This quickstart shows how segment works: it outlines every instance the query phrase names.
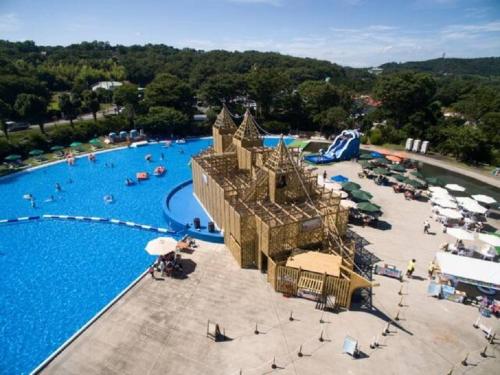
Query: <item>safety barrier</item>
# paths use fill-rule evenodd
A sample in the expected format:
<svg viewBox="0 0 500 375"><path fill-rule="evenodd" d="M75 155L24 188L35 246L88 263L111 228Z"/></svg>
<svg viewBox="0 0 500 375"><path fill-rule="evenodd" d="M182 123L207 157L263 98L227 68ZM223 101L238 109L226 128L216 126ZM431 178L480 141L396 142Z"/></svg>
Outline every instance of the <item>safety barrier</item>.
<svg viewBox="0 0 500 375"><path fill-rule="evenodd" d="M29 221L33 221L43 219L54 219L74 221L98 222L115 224L154 232L161 233L176 234L177 232L173 230L165 228L155 227L149 225L139 224L134 222L117 220L118 219L111 219L96 217L78 216L45 214L41 216L22 217L10 219L4 219L0 220L0 224L5 223L12 223Z"/></svg>

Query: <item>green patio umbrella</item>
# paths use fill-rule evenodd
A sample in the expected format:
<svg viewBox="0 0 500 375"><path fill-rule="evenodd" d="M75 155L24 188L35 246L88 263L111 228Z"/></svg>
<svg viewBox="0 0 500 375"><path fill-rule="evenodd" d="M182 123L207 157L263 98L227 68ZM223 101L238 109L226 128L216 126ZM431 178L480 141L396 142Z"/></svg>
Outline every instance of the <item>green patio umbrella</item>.
<svg viewBox="0 0 500 375"><path fill-rule="evenodd" d="M75 148L77 148L81 146L83 144L80 142L74 142L70 144L70 147Z"/></svg>
<svg viewBox="0 0 500 375"><path fill-rule="evenodd" d="M438 186L444 186L446 183L442 180L440 178L434 177L430 177L425 179L426 180L428 184Z"/></svg>
<svg viewBox="0 0 500 375"><path fill-rule="evenodd" d="M389 175L390 173L389 169L383 168L378 167L378 168L373 169L373 173L381 175Z"/></svg>
<svg viewBox="0 0 500 375"><path fill-rule="evenodd" d="M419 181L407 178L403 181L403 182L412 186L415 188L421 188L425 187L425 184L424 184Z"/></svg>
<svg viewBox="0 0 500 375"><path fill-rule="evenodd" d="M424 179L423 173L422 175L420 172L416 171L412 171L411 174L412 175L420 179Z"/></svg>
<svg viewBox="0 0 500 375"><path fill-rule="evenodd" d="M374 197L369 193L365 191L361 190L355 190L350 192L351 196L351 197L359 201L369 201L369 200Z"/></svg>
<svg viewBox="0 0 500 375"><path fill-rule="evenodd" d="M402 175L398 174L395 174L391 176L393 177L393 178L400 182L402 182L406 180L406 177Z"/></svg>
<svg viewBox="0 0 500 375"><path fill-rule="evenodd" d="M375 204L368 202L361 202L357 204L357 206L358 210L370 213L373 213L380 212L381 207Z"/></svg>
<svg viewBox="0 0 500 375"><path fill-rule="evenodd" d="M361 186L359 184L352 182L344 182L346 183L342 183L342 189L346 191L351 191L360 189Z"/></svg>
<svg viewBox="0 0 500 375"><path fill-rule="evenodd" d="M365 154L361 154L359 157L360 160L370 160L375 158L371 155L372 154L367 153Z"/></svg>
<svg viewBox="0 0 500 375"><path fill-rule="evenodd" d="M33 149L35 150L31 150L29 153L30 156L39 156L43 154L44 152L43 150L37 149Z"/></svg>
<svg viewBox="0 0 500 375"><path fill-rule="evenodd" d="M9 161L16 161L22 158L20 157L22 156L15 154L11 154L4 158L4 160Z"/></svg>
<svg viewBox="0 0 500 375"><path fill-rule="evenodd" d="M406 170L402 165L398 164L393 164L389 166L390 169L397 172L405 172Z"/></svg>
<svg viewBox="0 0 500 375"><path fill-rule="evenodd" d="M89 145L90 144L96 147L102 147L102 144L99 139L93 139L89 141Z"/></svg>
<svg viewBox="0 0 500 375"><path fill-rule="evenodd" d="M366 160L361 160L358 162L362 167L362 168L366 169L370 169L374 168L374 166Z"/></svg>
<svg viewBox="0 0 500 375"><path fill-rule="evenodd" d="M53 151L59 151L64 150L64 147L63 146L55 145L51 147L50 150Z"/></svg>
<svg viewBox="0 0 500 375"><path fill-rule="evenodd" d="M376 158L378 159L374 159L373 158L372 163L377 164L381 164L385 165L390 163L389 160L388 160L384 158Z"/></svg>

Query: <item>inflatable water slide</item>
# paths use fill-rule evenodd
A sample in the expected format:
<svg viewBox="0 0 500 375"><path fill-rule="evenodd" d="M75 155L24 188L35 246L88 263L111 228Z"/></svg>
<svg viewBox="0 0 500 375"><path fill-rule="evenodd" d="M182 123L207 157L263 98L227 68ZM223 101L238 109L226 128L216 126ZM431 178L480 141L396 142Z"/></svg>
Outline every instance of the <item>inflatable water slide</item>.
<svg viewBox="0 0 500 375"><path fill-rule="evenodd" d="M305 156L304 159L309 162L315 164L324 164L339 161L349 160L359 156L360 142L360 133L356 130L344 130L335 138L333 142L324 153L316 154Z"/></svg>

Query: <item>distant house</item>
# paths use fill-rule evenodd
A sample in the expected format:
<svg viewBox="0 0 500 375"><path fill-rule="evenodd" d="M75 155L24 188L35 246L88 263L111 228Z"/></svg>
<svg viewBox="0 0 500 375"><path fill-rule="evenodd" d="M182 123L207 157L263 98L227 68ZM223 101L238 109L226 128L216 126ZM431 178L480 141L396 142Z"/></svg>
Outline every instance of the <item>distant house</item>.
<svg viewBox="0 0 500 375"><path fill-rule="evenodd" d="M112 90L115 88L124 85L120 82L116 81L102 81L92 86L92 91L95 91L100 88L107 90Z"/></svg>
<svg viewBox="0 0 500 375"><path fill-rule="evenodd" d="M207 116L206 114L196 114L193 116L193 120L196 121L206 121L208 117Z"/></svg>
<svg viewBox="0 0 500 375"><path fill-rule="evenodd" d="M368 72L372 74L377 75L381 74L383 71L383 69L379 67L373 67L368 69Z"/></svg>

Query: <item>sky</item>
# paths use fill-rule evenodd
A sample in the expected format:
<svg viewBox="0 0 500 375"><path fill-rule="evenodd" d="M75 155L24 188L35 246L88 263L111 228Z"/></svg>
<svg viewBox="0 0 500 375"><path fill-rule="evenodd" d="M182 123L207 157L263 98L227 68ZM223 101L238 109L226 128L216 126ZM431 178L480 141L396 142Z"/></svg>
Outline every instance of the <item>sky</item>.
<svg viewBox="0 0 500 375"><path fill-rule="evenodd" d="M345 66L360 67L377 66L386 62L398 62L422 60L440 57L444 54L448 57L477 57L500 56L500 0L197 0L18 0L0 0L0 38L13 41L32 40L41 45L66 45L83 41L99 40L122 45L161 43L180 48L270 51L331 61Z"/></svg>

